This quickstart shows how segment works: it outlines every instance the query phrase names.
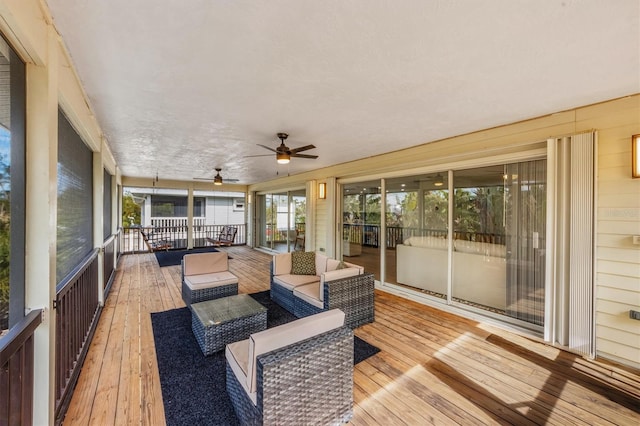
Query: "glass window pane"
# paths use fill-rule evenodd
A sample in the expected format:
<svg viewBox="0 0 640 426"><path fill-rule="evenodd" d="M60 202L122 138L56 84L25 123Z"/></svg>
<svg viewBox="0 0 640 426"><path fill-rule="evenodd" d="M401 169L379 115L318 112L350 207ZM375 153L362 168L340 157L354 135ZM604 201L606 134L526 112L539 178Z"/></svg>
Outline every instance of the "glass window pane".
<svg viewBox="0 0 640 426"><path fill-rule="evenodd" d="M343 186L343 203L342 207L343 223L343 242L342 252L347 261L352 262L364 267L366 271L375 274L375 279L380 280L380 260L381 252L379 244L380 238L381 212L381 202L382 198L379 180L348 184Z"/></svg>
<svg viewBox="0 0 640 426"><path fill-rule="evenodd" d="M10 202L11 184L10 173L11 157L10 104L11 93L10 86L10 64L9 59L4 53L8 47L4 41L0 40L3 48L0 52L0 335L9 328L10 269L11 225L11 206Z"/></svg>
<svg viewBox="0 0 640 426"><path fill-rule="evenodd" d="M386 180L387 222L387 255L386 282L395 283L408 286L434 297L446 299L448 278L448 252L447 233L448 195L446 173L434 173L426 175L420 175Z"/></svg>
<svg viewBox="0 0 640 426"><path fill-rule="evenodd" d="M284 193L257 195L256 219L260 225L260 231L257 237L257 245L280 252L285 252L297 250L304 250L304 238L306 211L306 192L304 189Z"/></svg>
<svg viewBox="0 0 640 426"><path fill-rule="evenodd" d="M454 237L452 297L454 301L499 314L506 315L535 324L541 325L544 314L544 259L546 212L546 160L519 163L463 170L454 172L454 204L453 225Z"/></svg>
<svg viewBox="0 0 640 426"><path fill-rule="evenodd" d="M24 317L25 308L25 213L26 197L25 180L25 127L26 105L25 80L26 76L24 64L6 42L0 37L0 246L0 335L4 334L9 328L16 324Z"/></svg>

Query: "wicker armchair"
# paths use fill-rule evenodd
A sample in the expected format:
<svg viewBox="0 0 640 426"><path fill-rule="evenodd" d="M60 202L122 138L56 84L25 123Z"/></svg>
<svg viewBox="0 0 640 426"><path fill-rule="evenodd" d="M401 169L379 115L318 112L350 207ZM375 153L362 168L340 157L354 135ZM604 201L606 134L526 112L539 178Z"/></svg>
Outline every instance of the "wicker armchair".
<svg viewBox="0 0 640 426"><path fill-rule="evenodd" d="M242 425L279 425L334 424L348 422L353 414L353 332L348 327L337 325L336 320L344 322L344 314L337 309L311 317L300 319L284 325L253 334L249 340L229 344L226 350L226 386L235 412ZM255 378L251 380L252 364L255 369ZM244 359L249 365L238 366ZM260 348L269 350L261 353ZM246 351L253 351L249 353L248 362Z"/></svg>
<svg viewBox="0 0 640 426"><path fill-rule="evenodd" d="M346 313L346 325L355 328L375 320L374 303L374 278L372 274L364 273L364 268L344 261L345 268L337 269L341 262L319 253L315 253L316 267L316 275L304 275L292 274L292 253L282 253L274 256L270 266L271 286L271 299L279 305L299 318L336 308Z"/></svg>
<svg viewBox="0 0 640 426"><path fill-rule="evenodd" d="M196 253L184 255L181 264L182 286L182 297L186 305L189 306L194 303L238 294L238 278L228 270L228 254L225 252L209 252L205 253Z"/></svg>
<svg viewBox="0 0 640 426"><path fill-rule="evenodd" d="M370 273L357 275L324 282L320 290L316 284L296 287L293 292L294 315L299 318L336 308L342 310L346 316L345 325L353 329L375 320L374 299L374 275ZM319 291L324 292L318 298Z"/></svg>

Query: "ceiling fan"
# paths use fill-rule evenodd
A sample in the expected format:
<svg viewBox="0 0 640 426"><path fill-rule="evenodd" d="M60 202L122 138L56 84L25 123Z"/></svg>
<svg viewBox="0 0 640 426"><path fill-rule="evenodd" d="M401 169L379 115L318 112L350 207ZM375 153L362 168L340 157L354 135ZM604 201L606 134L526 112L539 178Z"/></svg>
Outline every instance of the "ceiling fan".
<svg viewBox="0 0 640 426"><path fill-rule="evenodd" d="M281 143L276 149L260 144L256 144L259 146L276 153L276 157L278 164L288 164L292 157L300 158L317 159L318 155L300 154L298 153L300 152L316 148L313 144L297 148L292 149L286 146L284 142L288 137L288 133L277 133L277 137L280 139ZM267 156L265 155L261 155L247 156L250 157Z"/></svg>
<svg viewBox="0 0 640 426"><path fill-rule="evenodd" d="M218 172L217 173L213 178L193 178L197 180L202 180L213 181L214 185L222 185L223 183L223 179L220 173L222 169L220 168L216 168L214 169ZM227 182L237 182L240 180L236 179L229 179L225 178L224 181Z"/></svg>

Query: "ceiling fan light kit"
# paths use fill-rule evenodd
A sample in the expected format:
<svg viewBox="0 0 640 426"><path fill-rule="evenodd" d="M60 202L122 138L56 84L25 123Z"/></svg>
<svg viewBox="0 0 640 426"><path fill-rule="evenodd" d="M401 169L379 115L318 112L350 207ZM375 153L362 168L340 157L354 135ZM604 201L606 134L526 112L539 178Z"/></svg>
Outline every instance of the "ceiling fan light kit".
<svg viewBox="0 0 640 426"><path fill-rule="evenodd" d="M223 181L222 177L220 174L221 168L216 168L214 169L218 172L217 173L214 177L213 183L218 186L222 185Z"/></svg>
<svg viewBox="0 0 640 426"><path fill-rule="evenodd" d="M290 155L285 152L278 152L276 153L277 163L280 164L288 164L290 161Z"/></svg>
<svg viewBox="0 0 640 426"><path fill-rule="evenodd" d="M285 140L290 136L286 133L277 133L277 137L279 138L281 142L279 146L275 149L261 144L257 144L257 145L275 153L276 155L276 159L278 164L288 164L293 156L294 157L312 159L317 159L318 155L298 154L300 152L316 148L314 145L308 145L301 147L292 149L285 145ZM263 155L252 155L246 157L258 157Z"/></svg>
<svg viewBox="0 0 640 426"><path fill-rule="evenodd" d="M193 179L197 180L201 180L212 181L214 185L219 186L223 184L223 178L220 174L220 173L222 169L220 168L215 168L216 172L217 171L216 175L212 178L206 178L196 177ZM224 181L229 182L238 182L238 179L224 179Z"/></svg>

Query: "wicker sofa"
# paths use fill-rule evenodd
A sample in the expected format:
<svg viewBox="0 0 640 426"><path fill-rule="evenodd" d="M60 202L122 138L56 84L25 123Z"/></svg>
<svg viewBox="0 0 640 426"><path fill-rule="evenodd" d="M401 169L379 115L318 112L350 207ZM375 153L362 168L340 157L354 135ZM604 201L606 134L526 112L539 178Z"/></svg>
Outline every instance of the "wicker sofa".
<svg viewBox="0 0 640 426"><path fill-rule="evenodd" d="M196 253L184 255L181 263L182 287L182 297L186 305L189 306L194 303L238 294L238 278L228 270L228 254L225 252L209 252L205 253Z"/></svg>
<svg viewBox="0 0 640 426"><path fill-rule="evenodd" d="M249 339L228 344L225 351L226 363L226 387L235 412L242 425L277 425L336 424L349 421L353 413L353 331L344 325L345 314L336 309L301 319L251 335Z"/></svg>
<svg viewBox="0 0 640 426"><path fill-rule="evenodd" d="M364 272L364 268L347 262L342 262L329 258L321 253L315 253L315 275L302 275L293 273L292 258L296 253L284 253L275 255L271 264L271 299L299 318L337 308L342 310L346 315L346 325L352 329L375 320L374 302L374 276Z"/></svg>

